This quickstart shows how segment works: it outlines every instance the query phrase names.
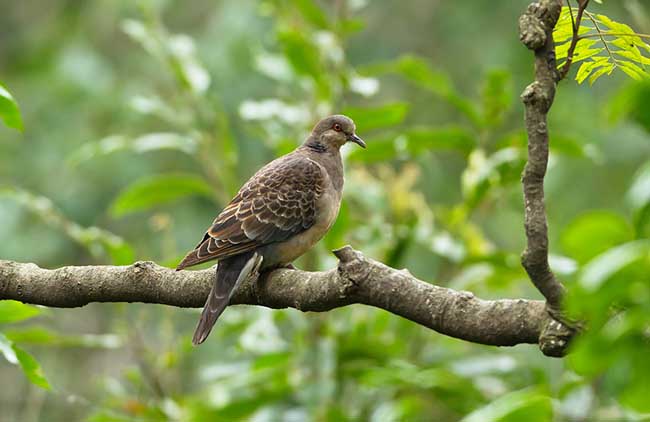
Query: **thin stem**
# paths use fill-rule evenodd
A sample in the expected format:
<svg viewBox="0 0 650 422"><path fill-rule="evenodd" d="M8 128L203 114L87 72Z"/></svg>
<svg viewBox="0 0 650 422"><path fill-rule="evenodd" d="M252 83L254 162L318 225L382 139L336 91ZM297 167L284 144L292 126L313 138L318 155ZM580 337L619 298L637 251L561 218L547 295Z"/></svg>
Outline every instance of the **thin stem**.
<svg viewBox="0 0 650 422"><path fill-rule="evenodd" d="M569 7L569 11L572 23L572 28L575 33L577 30L576 24L573 13L573 9L571 5L570 0L567 0L567 6Z"/></svg>
<svg viewBox="0 0 650 422"><path fill-rule="evenodd" d="M590 0L578 0L578 8L576 16L574 20L572 10L569 3L569 5L571 12L573 30L573 34L569 48L567 52L567 58L565 63L561 69L558 76L558 80L561 80L565 78L569 71L573 60L573 55L578 42L580 38L578 33L579 33L580 24L584 13L587 6Z"/></svg>
<svg viewBox="0 0 650 422"><path fill-rule="evenodd" d="M594 17L590 12L586 12L587 18L593 23L594 27L598 33L597 35L600 39L604 46L609 56L614 64L614 68L618 66L619 61L615 57L609 47L608 42L604 39L604 35L605 35L598 25L597 21Z"/></svg>

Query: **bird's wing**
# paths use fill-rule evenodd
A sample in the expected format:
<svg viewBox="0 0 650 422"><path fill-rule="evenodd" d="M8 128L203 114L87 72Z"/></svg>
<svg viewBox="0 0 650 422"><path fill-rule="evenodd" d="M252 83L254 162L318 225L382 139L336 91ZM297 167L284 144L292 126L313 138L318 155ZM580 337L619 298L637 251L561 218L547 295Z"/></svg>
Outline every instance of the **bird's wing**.
<svg viewBox="0 0 650 422"><path fill-rule="evenodd" d="M297 154L291 154L270 163L259 171L243 186L235 197L215 220L195 249L187 254L177 268L179 269L215 259L221 259L250 251L267 244L282 241L309 228L314 224L317 200L325 188L326 176L321 166L307 157Z"/></svg>

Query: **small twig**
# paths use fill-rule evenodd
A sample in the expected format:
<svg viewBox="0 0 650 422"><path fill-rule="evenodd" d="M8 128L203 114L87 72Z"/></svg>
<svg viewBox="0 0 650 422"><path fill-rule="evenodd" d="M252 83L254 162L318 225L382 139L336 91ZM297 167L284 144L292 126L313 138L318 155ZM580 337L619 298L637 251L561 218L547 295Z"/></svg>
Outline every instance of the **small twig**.
<svg viewBox="0 0 650 422"><path fill-rule="evenodd" d="M579 34L579 30L583 15L588 4L590 0L578 0L578 8L576 16L574 21L573 10L570 6L571 13L573 34L569 48L567 52L567 57L566 61L560 70L558 74L558 81L564 79L568 73L570 69L571 65L573 61L573 55L578 42L580 39Z"/></svg>
<svg viewBox="0 0 650 422"><path fill-rule="evenodd" d="M598 36L603 44L609 56L613 62L614 68L618 66L619 61L615 57L609 47L608 42L604 38L604 34L598 25L597 21L593 15L589 12L586 13L587 18L591 20L598 34L593 34Z"/></svg>

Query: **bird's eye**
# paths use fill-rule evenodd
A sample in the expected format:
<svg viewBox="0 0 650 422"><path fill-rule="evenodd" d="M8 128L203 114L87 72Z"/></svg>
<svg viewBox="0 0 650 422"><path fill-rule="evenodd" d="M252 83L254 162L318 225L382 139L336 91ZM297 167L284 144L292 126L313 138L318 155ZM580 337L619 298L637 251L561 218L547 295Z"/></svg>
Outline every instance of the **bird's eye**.
<svg viewBox="0 0 650 422"><path fill-rule="evenodd" d="M338 123L337 123L333 125L333 129L338 132L340 132L342 129L341 125Z"/></svg>

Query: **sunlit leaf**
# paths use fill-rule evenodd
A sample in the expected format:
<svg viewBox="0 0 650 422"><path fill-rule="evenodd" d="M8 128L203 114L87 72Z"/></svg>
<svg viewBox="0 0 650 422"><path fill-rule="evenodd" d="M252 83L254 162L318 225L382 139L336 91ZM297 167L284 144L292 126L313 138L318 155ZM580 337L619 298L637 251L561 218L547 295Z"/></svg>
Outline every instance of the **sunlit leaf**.
<svg viewBox="0 0 650 422"><path fill-rule="evenodd" d="M47 390L51 390L51 386L46 378L40 365L32 355L25 351L7 338L4 334L0 333L0 352L10 364L18 364L29 381L35 385Z"/></svg>
<svg viewBox="0 0 650 422"><path fill-rule="evenodd" d="M13 97L4 86L0 85L0 118L8 127L23 131L23 125L21 115L17 103Z"/></svg>
<svg viewBox="0 0 650 422"><path fill-rule="evenodd" d="M575 80L581 83L588 79L590 84L594 83L597 79L618 69L633 79L638 80L650 78L650 74L643 66L650 64L650 58L643 55L642 51L650 52L650 47L645 38L636 34L630 26L615 21L605 15L599 14L593 14L587 10L583 16L578 33L581 37L575 45L572 58L573 63L584 61L579 68ZM577 9L572 10L565 6L554 30L554 40L556 44L556 55L560 67L565 65L573 34L573 23L577 13Z"/></svg>
<svg viewBox="0 0 650 422"><path fill-rule="evenodd" d="M52 389L40 365L33 356L13 343L12 347L18 360L19 364L29 381L38 386L44 389L48 390Z"/></svg>
<svg viewBox="0 0 650 422"><path fill-rule="evenodd" d="M39 309L31 305L24 304L20 302L12 300L0 300L0 323L5 323L16 322L31 318L39 314L40 313Z"/></svg>
<svg viewBox="0 0 650 422"><path fill-rule="evenodd" d="M212 189L202 178L189 174L164 174L143 178L133 183L122 191L114 201L111 206L111 213L116 216L122 216L134 212L146 210L160 205L169 203L186 196L197 195L209 198L212 198Z"/></svg>

